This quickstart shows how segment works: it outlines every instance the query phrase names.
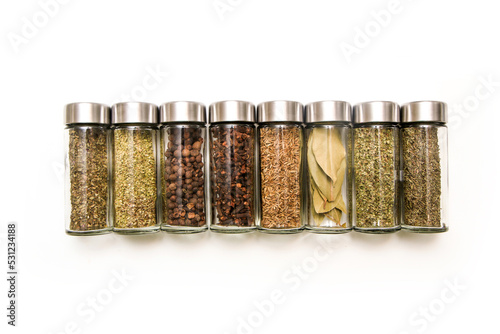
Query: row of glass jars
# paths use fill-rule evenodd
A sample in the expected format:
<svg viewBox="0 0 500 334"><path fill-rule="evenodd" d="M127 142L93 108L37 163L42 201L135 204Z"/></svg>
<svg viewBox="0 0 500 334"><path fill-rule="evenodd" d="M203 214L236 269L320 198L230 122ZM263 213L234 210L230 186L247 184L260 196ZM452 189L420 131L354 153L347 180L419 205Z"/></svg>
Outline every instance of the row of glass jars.
<svg viewBox="0 0 500 334"><path fill-rule="evenodd" d="M195 233L207 230L210 215L210 229L215 232L240 233L257 229L270 233L295 233L306 229L319 233L344 233L353 230L370 233L389 233L403 228L416 232L442 232L447 230L447 150L446 103L431 101L412 102L399 107L396 103L383 101L361 103L352 107L345 101L320 101L303 106L295 101L272 101L259 104L257 108L245 101L221 101L210 105L208 116L209 143L207 144L207 120L205 107L198 102L168 102L160 106L139 102L117 103L111 108L97 103L72 103L65 107L66 139L66 232L75 235L101 234L111 231L126 234L156 233L159 229L174 233Z"/></svg>

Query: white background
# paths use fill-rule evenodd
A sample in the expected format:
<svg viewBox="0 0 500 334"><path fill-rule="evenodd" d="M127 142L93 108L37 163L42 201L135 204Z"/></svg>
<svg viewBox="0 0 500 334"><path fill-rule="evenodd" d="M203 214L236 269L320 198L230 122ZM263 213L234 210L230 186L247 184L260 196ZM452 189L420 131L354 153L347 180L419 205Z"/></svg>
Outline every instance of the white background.
<svg viewBox="0 0 500 334"><path fill-rule="evenodd" d="M498 8L489 0L459 1L401 0L394 10L390 0L362 1L267 1L263 0L123 1L74 0L48 9L52 16L45 15L39 2L4 0L0 6L1 37L0 88L1 118L0 213L1 263L0 306L1 332L38 333L442 333L497 332L500 291L498 270L500 189L497 160L500 99L500 60ZM62 165L63 159L63 105L77 101L112 102L134 98L156 103L187 99L208 103L224 99L240 99L258 102L274 99L294 99L305 103L325 99L343 99L353 103L381 98L402 103L426 98L449 102L450 232L438 235L413 235L405 232L384 236L351 233L343 236L317 236L305 233L291 236L205 234L188 236L160 234L144 237L110 235L84 238L71 237L64 234ZM18 222L18 328L7 327L6 224L12 220ZM115 274L123 271L132 278L123 284L115 280ZM346 58L340 46L349 44L357 50ZM142 87L151 70L163 73ZM280 302L270 305L269 298L281 292ZM89 303L96 297L99 311L93 311ZM359 32L368 29L370 36L363 38ZM266 306L264 312L255 303Z"/></svg>

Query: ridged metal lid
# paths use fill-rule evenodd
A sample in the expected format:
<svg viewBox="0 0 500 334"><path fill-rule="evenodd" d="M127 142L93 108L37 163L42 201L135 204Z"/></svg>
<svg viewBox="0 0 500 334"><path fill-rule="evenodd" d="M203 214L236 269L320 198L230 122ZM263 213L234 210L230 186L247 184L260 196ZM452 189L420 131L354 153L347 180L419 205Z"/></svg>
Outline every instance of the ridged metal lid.
<svg viewBox="0 0 500 334"><path fill-rule="evenodd" d="M371 102L366 102L355 105L353 109L353 121L355 124L364 123L371 123L375 122L388 123L398 123L400 119L400 113L399 106L395 102L385 101L369 101Z"/></svg>
<svg viewBox="0 0 500 334"><path fill-rule="evenodd" d="M158 109L156 105L150 103L140 102L121 102L123 103L118 103L112 106L111 120L112 124L140 123L156 124L158 121Z"/></svg>
<svg viewBox="0 0 500 334"><path fill-rule="evenodd" d="M65 124L91 123L94 124L110 124L110 107L106 105L98 103L81 102L79 103L71 103L66 105L64 112Z"/></svg>
<svg viewBox="0 0 500 334"><path fill-rule="evenodd" d="M205 106L201 103L189 101L177 101L165 103L160 106L160 123L179 122L193 122L206 123L206 110Z"/></svg>
<svg viewBox="0 0 500 334"><path fill-rule="evenodd" d="M228 122L248 122L255 123L255 106L251 103L246 101L232 100L222 101L216 102L210 105L209 110L209 123Z"/></svg>
<svg viewBox="0 0 500 334"><path fill-rule="evenodd" d="M305 123L328 122L351 122L352 109L350 103L343 101L320 101L307 104L305 108Z"/></svg>
<svg viewBox="0 0 500 334"><path fill-rule="evenodd" d="M259 123L276 122L288 122L303 123L303 106L301 103L294 101L288 101L280 100L278 101L272 101L264 102L259 104L257 110L257 120Z"/></svg>
<svg viewBox="0 0 500 334"><path fill-rule="evenodd" d="M447 104L443 102L437 101L414 101L416 102L405 103L401 108L401 122L407 123L414 122L430 122L447 123Z"/></svg>

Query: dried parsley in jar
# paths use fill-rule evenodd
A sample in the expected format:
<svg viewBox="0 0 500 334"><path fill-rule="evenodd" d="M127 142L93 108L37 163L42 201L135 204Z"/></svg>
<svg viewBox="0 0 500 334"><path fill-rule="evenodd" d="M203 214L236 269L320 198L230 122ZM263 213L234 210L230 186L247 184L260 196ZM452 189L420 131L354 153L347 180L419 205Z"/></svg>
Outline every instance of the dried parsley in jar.
<svg viewBox="0 0 500 334"><path fill-rule="evenodd" d="M445 103L436 101L418 101L403 105L401 111L401 141L403 172L403 215L402 228L414 232L447 232L447 194L448 190L447 147L447 107Z"/></svg>
<svg viewBox="0 0 500 334"><path fill-rule="evenodd" d="M157 108L154 104L137 102L129 102L112 105L112 119L114 140L113 159L113 207L114 231L123 234L136 234L153 233L159 231L159 224L157 218L157 143L158 139L157 114Z"/></svg>
<svg viewBox="0 0 500 334"><path fill-rule="evenodd" d="M307 150L308 199L307 227L311 232L320 233L344 233L352 230L351 213L352 182L350 170L352 166L351 142L352 138L351 115L351 107L349 103L341 101L323 101L307 104L305 113L306 121Z"/></svg>
<svg viewBox="0 0 500 334"><path fill-rule="evenodd" d="M66 125L65 134L65 190L66 194L65 217L66 233L73 235L91 235L109 233L112 229L109 217L109 174L110 169L109 158L110 137L109 133L110 111L108 106L96 103L73 103L65 106L65 121Z"/></svg>
<svg viewBox="0 0 500 334"><path fill-rule="evenodd" d="M359 232L374 233L385 233L394 232L400 229L399 216L400 212L399 203L400 182L398 177L400 156L399 145L399 107L396 103L383 101L375 101L358 104L354 106L353 116L354 130L354 144L353 148L354 160L354 194L353 207L354 229Z"/></svg>
<svg viewBox="0 0 500 334"><path fill-rule="evenodd" d="M301 232L304 226L303 217L304 204L302 171L303 167L303 130L302 126L303 118L303 108L300 103L292 101L272 101L261 103L258 107L257 115L259 126L260 176L261 220L259 226L260 231L270 233L294 233Z"/></svg>
<svg viewBox="0 0 500 334"><path fill-rule="evenodd" d="M237 233L250 232L256 230L256 191L255 187L256 171L255 150L256 146L255 109L254 105L245 101L221 101L212 104L209 109L210 135L210 155L212 219L210 226L211 231L222 233Z"/></svg>

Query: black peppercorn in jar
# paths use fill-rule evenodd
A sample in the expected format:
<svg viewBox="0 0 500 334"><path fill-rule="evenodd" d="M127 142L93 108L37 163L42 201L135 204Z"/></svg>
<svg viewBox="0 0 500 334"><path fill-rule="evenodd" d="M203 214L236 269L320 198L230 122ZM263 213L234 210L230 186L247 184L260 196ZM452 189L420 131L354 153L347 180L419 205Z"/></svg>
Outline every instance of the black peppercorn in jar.
<svg viewBox="0 0 500 334"><path fill-rule="evenodd" d="M399 125L400 113L397 103L385 101L374 101L355 105L353 112L354 134L353 146L354 188L353 209L354 229L359 232L372 233L388 233L400 230L400 181L399 176L400 170Z"/></svg>
<svg viewBox="0 0 500 334"><path fill-rule="evenodd" d="M156 105L139 102L126 102L113 105L111 118L113 126L113 220L113 230L118 233L125 234L142 234L159 232L159 223L157 218L158 198L157 171L158 167L157 158L158 124L157 125L158 113Z"/></svg>
<svg viewBox="0 0 500 334"><path fill-rule="evenodd" d="M447 162L447 107L445 103L436 101L418 101L403 105L401 109L401 139L403 186L402 217L402 228L412 232L429 233L447 231L448 169Z"/></svg>
<svg viewBox="0 0 500 334"><path fill-rule="evenodd" d="M308 104L305 111L306 133L306 147L308 194L307 221L306 228L315 233L346 233L352 230L351 212L352 192L352 130L351 123L352 113L350 104L343 101L321 101Z"/></svg>
<svg viewBox="0 0 500 334"><path fill-rule="evenodd" d="M260 216L259 231L270 233L295 233L300 232L304 229L305 188L303 181L303 115L303 105L294 101L271 101L259 104L257 112L259 134L260 198Z"/></svg>
<svg viewBox="0 0 500 334"><path fill-rule="evenodd" d="M243 101L221 101L211 105L209 110L210 134L210 159L211 197L212 217L210 227L211 231L225 233L239 233L253 231L256 227L255 180L255 132L255 108L251 103Z"/></svg>
<svg viewBox="0 0 500 334"><path fill-rule="evenodd" d="M166 103L160 106L160 121L161 125L160 132L161 189L162 205L162 219L161 230L173 233L193 233L207 231L207 225L205 199L205 171L206 111L204 105L196 102L179 101Z"/></svg>
<svg viewBox="0 0 500 334"><path fill-rule="evenodd" d="M108 233L113 229L109 216L110 191L109 187L110 163L110 108L106 105L95 103L72 103L65 106L65 202L65 217L66 233L73 235L91 235Z"/></svg>

